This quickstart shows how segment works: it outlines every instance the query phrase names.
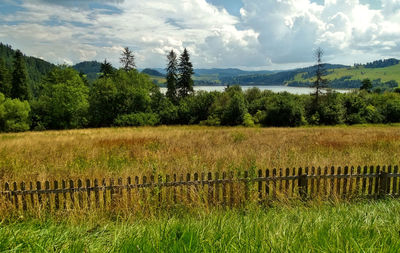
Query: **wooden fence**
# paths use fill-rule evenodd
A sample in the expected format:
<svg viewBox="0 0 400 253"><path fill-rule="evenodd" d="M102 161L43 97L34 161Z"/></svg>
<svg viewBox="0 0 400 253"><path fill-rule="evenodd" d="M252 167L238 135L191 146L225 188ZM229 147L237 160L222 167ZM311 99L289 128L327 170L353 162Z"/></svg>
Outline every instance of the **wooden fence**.
<svg viewBox="0 0 400 253"><path fill-rule="evenodd" d="M38 182L4 183L4 187L0 193L0 199L8 208L24 210L33 209L47 210L70 209L99 209L165 207L179 204L188 205L194 205L198 204L232 206L239 205L251 201L256 201L261 203L282 198L307 200L318 198L322 200L336 198L345 199L360 198L381 198L387 196L396 197L400 195L398 166L376 166L352 167L303 168L262 170L256 171L246 171L239 173L227 172L203 173L142 177L110 179L78 180L67 180Z"/></svg>

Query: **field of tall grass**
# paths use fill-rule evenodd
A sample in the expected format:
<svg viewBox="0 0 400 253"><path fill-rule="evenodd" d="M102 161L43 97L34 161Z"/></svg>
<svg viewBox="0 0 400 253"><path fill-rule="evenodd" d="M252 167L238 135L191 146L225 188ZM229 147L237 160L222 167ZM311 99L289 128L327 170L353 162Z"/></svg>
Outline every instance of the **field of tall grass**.
<svg viewBox="0 0 400 253"><path fill-rule="evenodd" d="M164 210L156 209L152 212L122 212L95 210L71 210L56 212L8 212L6 208L0 208L0 251L22 252L231 252L399 252L400 202L394 199L354 202L313 202L287 201L281 200L257 206L256 201L231 209L205 205L193 207L183 205ZM130 128L112 128L0 134L0 184L9 181L28 181L62 179L122 177L141 175L203 172L236 171L309 166L380 165L398 165L400 154L400 131L398 125L386 126L354 126L291 128L264 128L179 126Z"/></svg>
<svg viewBox="0 0 400 253"><path fill-rule="evenodd" d="M125 217L113 216L100 218L96 215L57 218L53 216L32 219L22 216L14 221L4 220L0 223L0 251L13 252L399 252L400 248L399 232L400 224L400 202L395 199L376 202L321 204L311 204L280 205L267 208L254 207L246 209L205 211L201 210L187 212L181 211L150 217Z"/></svg>
<svg viewBox="0 0 400 253"><path fill-rule="evenodd" d="M291 128L261 128L180 126L131 128L110 128L0 134L0 182L10 181L91 178L139 176L145 174L165 174L193 172L236 171L240 170L313 166L378 165L398 165L400 154L400 131L398 126L372 126Z"/></svg>

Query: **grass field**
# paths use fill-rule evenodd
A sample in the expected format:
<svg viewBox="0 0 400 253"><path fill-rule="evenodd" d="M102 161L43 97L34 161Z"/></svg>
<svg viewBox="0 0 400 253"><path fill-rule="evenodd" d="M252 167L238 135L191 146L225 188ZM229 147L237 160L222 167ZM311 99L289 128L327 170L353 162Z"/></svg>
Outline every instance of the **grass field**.
<svg viewBox="0 0 400 253"><path fill-rule="evenodd" d="M89 129L61 131L31 132L0 135L0 181L13 180L45 180L86 177L133 176L154 173L176 173L239 170L310 166L381 165L398 164L400 155L400 131L398 126L372 126L297 128L252 128L232 127L234 128L188 126L162 127Z"/></svg>
<svg viewBox="0 0 400 253"><path fill-rule="evenodd" d="M8 213L5 208L0 216L0 251L21 252L213 252L345 252L351 251L366 252L397 252L400 248L399 232L400 222L400 202L396 200L354 203L340 202L334 204L318 202L300 203L295 200L289 203L281 200L262 207L251 204L229 210L200 207L178 207L167 210L134 214L127 212L93 211L62 211L54 213ZM308 166L379 165L399 165L400 149L400 133L398 125L386 126L373 126L290 128L264 128L179 126L161 127L88 129L78 130L14 133L0 135L0 182L15 180L33 181L72 178L98 178L116 176L121 177L154 173L202 172Z"/></svg>
<svg viewBox="0 0 400 253"><path fill-rule="evenodd" d="M400 248L399 232L400 224L400 202L395 199L377 202L345 203L336 204L282 205L265 209L258 208L227 211L217 210L208 212L202 211L188 213L176 212L172 215L165 215L144 218L115 216L101 219L97 216L73 217L68 218L46 217L35 219L23 217L14 221L1 221L0 226L0 251L15 252L398 252Z"/></svg>

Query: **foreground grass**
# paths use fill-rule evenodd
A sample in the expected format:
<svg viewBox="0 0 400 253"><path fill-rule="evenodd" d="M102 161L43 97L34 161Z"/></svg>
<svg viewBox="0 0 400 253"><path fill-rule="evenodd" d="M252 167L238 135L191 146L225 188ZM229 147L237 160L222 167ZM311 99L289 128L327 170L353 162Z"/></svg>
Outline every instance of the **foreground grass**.
<svg viewBox="0 0 400 253"><path fill-rule="evenodd" d="M400 202L396 200L387 200L378 202L366 202L355 204L318 204L307 206L299 204L292 206L282 205L265 209L257 208L246 210L198 212L176 212L171 216L164 215L144 218L133 217L129 218L90 216L86 218L58 218L54 216L37 219L20 217L18 221L3 220L0 226L0 251L21 252L25 251L36 252L56 252L63 251L82 252L86 251L95 252L237 252L354 252L399 252L400 248L399 232L400 228Z"/></svg>
<svg viewBox="0 0 400 253"><path fill-rule="evenodd" d="M398 164L400 155L400 132L398 126L376 126L292 128L261 128L180 126L163 127L90 129L61 131L32 132L13 134L0 134L0 181L11 180L46 180L72 178L98 178L114 176L123 177L154 173L169 174L175 173L260 169L279 167L366 165Z"/></svg>

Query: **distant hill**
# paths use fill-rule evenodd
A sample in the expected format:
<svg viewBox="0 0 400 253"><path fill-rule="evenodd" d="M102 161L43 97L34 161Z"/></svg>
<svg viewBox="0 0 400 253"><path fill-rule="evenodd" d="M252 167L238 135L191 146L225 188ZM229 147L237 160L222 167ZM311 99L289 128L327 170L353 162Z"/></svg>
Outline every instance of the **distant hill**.
<svg viewBox="0 0 400 253"><path fill-rule="evenodd" d="M370 79L375 87L390 88L398 87L400 83L400 61L395 59L390 59L386 60L382 60L376 61L362 65L363 64L356 64L352 67L338 68L329 70L325 78L329 80L329 86L333 88L359 88L361 85L361 81L365 79ZM299 72L292 79L287 82L288 85L293 86L309 86L313 81L313 76L306 72Z"/></svg>
<svg viewBox="0 0 400 253"><path fill-rule="evenodd" d="M225 76L236 76L243 75L262 74L268 74L275 73L272 71L246 71L235 68L222 69L218 68L213 68L211 69L196 69L194 70L195 74L195 76L212 75L217 75L222 77Z"/></svg>
<svg viewBox="0 0 400 253"><path fill-rule="evenodd" d="M311 76L313 76L315 72L316 66L310 67L297 69L278 72L260 73L254 72L256 73L250 74L241 75L230 77L223 77L220 79L221 83L231 85L235 84L246 85L284 85L288 82L292 80L297 74L302 73L306 73ZM341 65L325 64L326 69L333 69L346 67L348 66Z"/></svg>
<svg viewBox="0 0 400 253"><path fill-rule="evenodd" d="M24 59L26 64L28 75L29 80L28 81L31 90L35 93L35 84L39 83L42 78L56 66L53 64L38 58L24 55ZM11 73L13 69L14 56L16 51L11 46L0 43L0 58L2 58Z"/></svg>
<svg viewBox="0 0 400 253"><path fill-rule="evenodd" d="M143 73L147 74L151 76L160 77L164 77L164 74L163 74L158 71L154 69L147 68L141 71L141 73Z"/></svg>
<svg viewBox="0 0 400 253"><path fill-rule="evenodd" d="M80 63L79 63L72 66L77 71L85 74L88 80L93 80L97 79L100 71L101 63L96 61L85 61Z"/></svg>

